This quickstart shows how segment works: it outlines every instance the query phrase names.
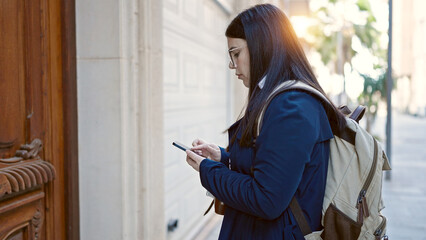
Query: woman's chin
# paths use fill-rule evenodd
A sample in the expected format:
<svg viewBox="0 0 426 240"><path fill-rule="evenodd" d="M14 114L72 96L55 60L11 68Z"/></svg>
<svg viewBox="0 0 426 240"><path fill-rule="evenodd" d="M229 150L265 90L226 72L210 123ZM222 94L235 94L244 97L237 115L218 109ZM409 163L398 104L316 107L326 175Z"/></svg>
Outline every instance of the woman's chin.
<svg viewBox="0 0 426 240"><path fill-rule="evenodd" d="M243 80L243 85L247 88L251 87L249 86L249 82L245 80Z"/></svg>

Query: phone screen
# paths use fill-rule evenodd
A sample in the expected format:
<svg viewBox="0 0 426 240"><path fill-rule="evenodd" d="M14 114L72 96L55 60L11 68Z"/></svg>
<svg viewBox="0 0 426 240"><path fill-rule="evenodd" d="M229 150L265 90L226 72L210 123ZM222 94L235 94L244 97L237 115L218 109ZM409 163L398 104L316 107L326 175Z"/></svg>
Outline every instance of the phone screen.
<svg viewBox="0 0 426 240"><path fill-rule="evenodd" d="M191 150L190 147L187 146L183 144L176 141L171 144L178 148L184 151L189 150Z"/></svg>

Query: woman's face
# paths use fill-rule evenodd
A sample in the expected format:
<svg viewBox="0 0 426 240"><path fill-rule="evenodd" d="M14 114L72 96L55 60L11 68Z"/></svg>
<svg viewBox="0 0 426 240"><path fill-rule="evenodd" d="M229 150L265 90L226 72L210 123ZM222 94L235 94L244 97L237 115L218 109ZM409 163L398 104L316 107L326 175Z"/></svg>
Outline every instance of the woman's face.
<svg viewBox="0 0 426 240"><path fill-rule="evenodd" d="M238 38L231 38L227 37L228 45L228 50L231 60L230 58L229 68L236 70L235 74L237 75L238 79L241 79L245 87L249 88L250 84L250 58L246 40Z"/></svg>

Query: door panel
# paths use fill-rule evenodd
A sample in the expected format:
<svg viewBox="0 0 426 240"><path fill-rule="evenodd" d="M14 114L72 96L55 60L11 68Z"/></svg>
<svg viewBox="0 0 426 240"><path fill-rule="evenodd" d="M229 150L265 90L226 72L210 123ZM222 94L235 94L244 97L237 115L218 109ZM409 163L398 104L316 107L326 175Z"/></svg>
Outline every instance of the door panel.
<svg viewBox="0 0 426 240"><path fill-rule="evenodd" d="M9 220L4 222L0 229L7 229L4 231L0 230L0 239L45 239L44 226L44 200L44 193L37 191L39 192L23 195L12 200L7 201L0 210L0 212L6 212L1 215ZM10 211L10 209L16 209L20 211ZM23 201L26 204L22 204Z"/></svg>
<svg viewBox="0 0 426 240"><path fill-rule="evenodd" d="M2 0L0 19L0 28L2 32L0 36L0 52L2 56L0 59L0 122L1 129L0 134L0 158L8 158L13 156L21 143L25 142L25 104L24 69L23 32L23 11L20 1L8 0Z"/></svg>
<svg viewBox="0 0 426 240"><path fill-rule="evenodd" d="M66 239L66 229L70 229L73 239L78 239L78 220L73 212L78 211L78 202L76 182L76 174L65 175L64 166L73 166L69 170L74 173L78 165L74 163L70 164L65 156L66 143L72 141L71 150L75 149L77 136L73 133L68 134L74 138L64 137L65 126L69 126L69 119L75 119L76 110L65 111L63 105L74 105L67 102L75 100L75 96L64 97L63 81L76 82L74 77L63 77L63 58L68 57L68 47L62 45L64 36L71 37L66 31L68 25L73 26L63 15L65 6L63 0L0 0L0 239ZM72 222L67 224L66 215L73 215ZM65 71L75 70L75 65L71 64ZM71 201L66 202L66 194L71 197ZM75 2L67 0L67 6ZM78 131L73 124L73 131ZM72 31L71 38L76 36ZM73 156L72 161L78 160ZM66 187L72 186L71 190Z"/></svg>
<svg viewBox="0 0 426 240"><path fill-rule="evenodd" d="M45 130L43 115L44 111L43 106L46 99L46 85L42 75L46 70L46 64L44 64L46 51L45 46L42 42L45 38L45 32L42 26L44 21L40 13L44 11L39 1L35 0L29 1L1 0L1 7L0 24L2 33L0 39L0 45L2 56L0 59L0 85L0 125L3 129L0 133L0 141L2 146L0 152L2 158L7 158L12 157L21 144L30 143L33 139L42 137Z"/></svg>

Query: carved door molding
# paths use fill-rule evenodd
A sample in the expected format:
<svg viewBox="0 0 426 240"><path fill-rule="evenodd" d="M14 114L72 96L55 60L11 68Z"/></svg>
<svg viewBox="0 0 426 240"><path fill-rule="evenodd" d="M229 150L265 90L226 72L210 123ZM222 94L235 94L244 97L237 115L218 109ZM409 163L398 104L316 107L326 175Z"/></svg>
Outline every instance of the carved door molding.
<svg viewBox="0 0 426 240"><path fill-rule="evenodd" d="M20 149L16 151L15 156L7 159L0 159L0 199L32 189L40 186L51 181L55 178L56 172L54 166L50 163L41 159L38 153L42 148L42 142L40 139L36 139L30 144L23 144Z"/></svg>

